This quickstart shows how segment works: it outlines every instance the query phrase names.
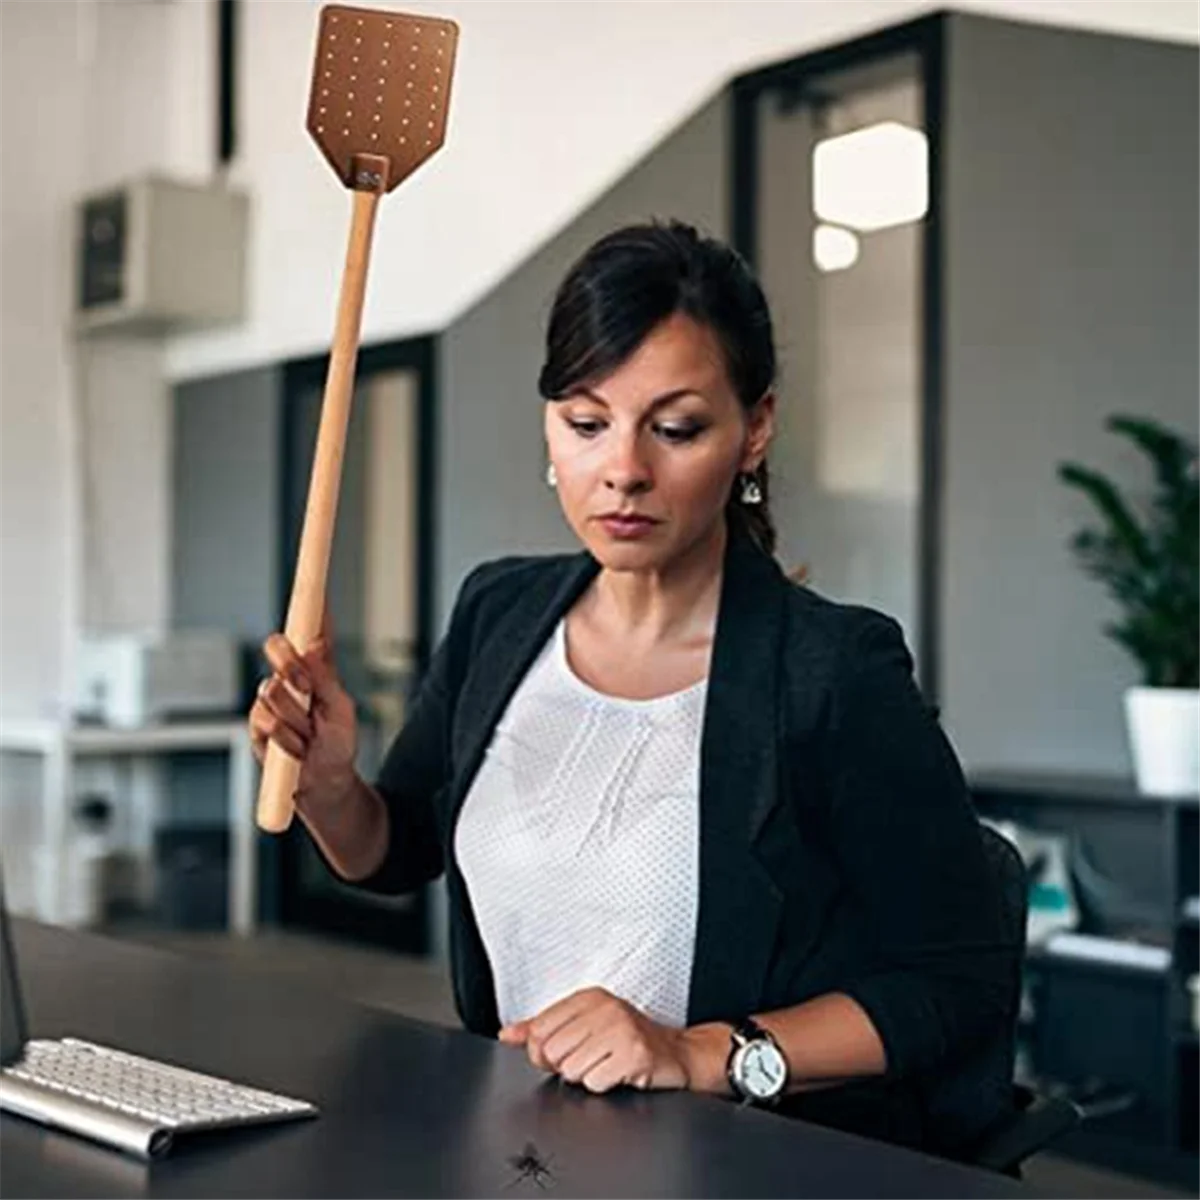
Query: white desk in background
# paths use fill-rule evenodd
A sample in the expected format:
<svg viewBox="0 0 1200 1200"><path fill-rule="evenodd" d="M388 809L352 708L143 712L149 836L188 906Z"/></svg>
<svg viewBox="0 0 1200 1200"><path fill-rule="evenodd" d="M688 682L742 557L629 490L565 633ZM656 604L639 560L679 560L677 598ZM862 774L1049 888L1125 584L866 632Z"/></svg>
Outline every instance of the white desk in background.
<svg viewBox="0 0 1200 1200"><path fill-rule="evenodd" d="M95 725L64 725L47 719L0 721L0 752L32 754L42 756L43 840L53 877L48 890L48 911L38 913L39 918L54 924L63 920L74 807L73 769L76 759L90 757L127 760L130 766L130 801L134 814L142 821L144 838L152 836L151 825L161 790L161 755L189 751L223 751L230 757L227 814L230 837L228 920L230 929L241 936L253 933L256 924L257 878L255 787L258 769L244 721L201 721L168 723L129 730ZM149 855L152 846L145 844L138 848Z"/></svg>

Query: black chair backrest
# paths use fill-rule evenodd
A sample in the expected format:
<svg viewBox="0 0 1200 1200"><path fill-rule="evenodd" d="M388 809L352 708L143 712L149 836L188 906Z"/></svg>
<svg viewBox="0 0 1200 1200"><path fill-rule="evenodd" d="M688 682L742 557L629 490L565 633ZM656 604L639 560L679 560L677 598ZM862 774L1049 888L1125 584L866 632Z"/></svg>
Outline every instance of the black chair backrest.
<svg viewBox="0 0 1200 1200"><path fill-rule="evenodd" d="M984 1136L970 1157L974 1165L1020 1178L1020 1163L1079 1125L1083 1114L1081 1109L1068 1098L1040 1096L1023 1086L1016 1084L1013 1088L1014 1110L1008 1119L1000 1119ZM1006 938L1021 948L1012 985L1018 1008L1021 994L1021 962L1024 956L1028 902L1028 876L1019 852L1007 838L988 826L982 826L984 850L1000 887Z"/></svg>
<svg viewBox="0 0 1200 1200"><path fill-rule="evenodd" d="M981 825L984 852L999 887L1006 938L1019 947L1024 955L1028 909L1028 878L1024 862L1012 842L988 825Z"/></svg>
<svg viewBox="0 0 1200 1200"><path fill-rule="evenodd" d="M993 1039L953 1066L940 1080L935 1094L928 1098L933 1139L943 1144L950 1156L972 1158L979 1139L987 1130L1014 1110L1013 1072L1016 1046L1016 1029L1020 1005L1027 908L1027 877L1023 861L1014 845L990 826L979 825L986 864L994 881L1004 942L1011 955L1012 973L1009 982L1010 1021ZM977 1123L981 1113L989 1114L986 1126ZM968 1113L971 1124L963 1124Z"/></svg>

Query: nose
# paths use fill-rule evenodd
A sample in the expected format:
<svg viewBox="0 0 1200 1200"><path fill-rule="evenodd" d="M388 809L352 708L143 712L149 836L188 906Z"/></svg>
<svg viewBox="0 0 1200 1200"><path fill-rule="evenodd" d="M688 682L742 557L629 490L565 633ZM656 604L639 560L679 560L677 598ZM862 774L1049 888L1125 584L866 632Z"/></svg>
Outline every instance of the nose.
<svg viewBox="0 0 1200 1200"><path fill-rule="evenodd" d="M614 439L612 450L605 464L604 477L606 488L627 495L639 494L649 489L652 483L652 475L640 445L640 439L636 433Z"/></svg>

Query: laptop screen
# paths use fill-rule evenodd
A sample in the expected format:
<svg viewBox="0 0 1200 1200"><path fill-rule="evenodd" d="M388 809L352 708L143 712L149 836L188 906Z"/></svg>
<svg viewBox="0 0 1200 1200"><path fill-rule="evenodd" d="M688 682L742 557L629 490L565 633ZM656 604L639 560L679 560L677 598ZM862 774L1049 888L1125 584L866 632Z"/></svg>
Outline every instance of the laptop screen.
<svg viewBox="0 0 1200 1200"><path fill-rule="evenodd" d="M0 875L0 1066L7 1066L19 1059L23 1051L25 1040L25 1023L14 951L11 940L3 890L3 879Z"/></svg>

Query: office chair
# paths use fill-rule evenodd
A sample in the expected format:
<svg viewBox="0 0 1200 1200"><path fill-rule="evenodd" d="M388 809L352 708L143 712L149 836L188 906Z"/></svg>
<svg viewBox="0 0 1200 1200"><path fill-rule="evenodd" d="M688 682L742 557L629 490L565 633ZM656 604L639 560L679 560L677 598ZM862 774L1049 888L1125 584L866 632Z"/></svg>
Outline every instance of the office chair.
<svg viewBox="0 0 1200 1200"><path fill-rule="evenodd" d="M985 1132L969 1159L975 1166L1019 1177L1021 1164L1028 1158L1077 1126L1083 1118L1083 1110L1066 1096L1042 1095L1025 1085L1014 1083L1012 1110ZM1015 847L993 828L983 825L982 830L986 858L1000 885L1006 934L1024 950L1027 915L1028 882L1024 864Z"/></svg>

